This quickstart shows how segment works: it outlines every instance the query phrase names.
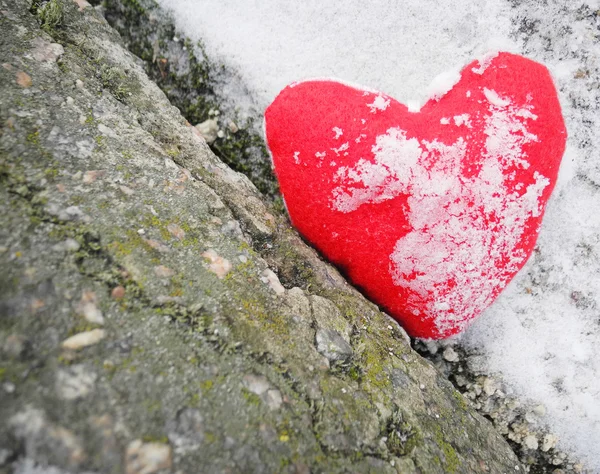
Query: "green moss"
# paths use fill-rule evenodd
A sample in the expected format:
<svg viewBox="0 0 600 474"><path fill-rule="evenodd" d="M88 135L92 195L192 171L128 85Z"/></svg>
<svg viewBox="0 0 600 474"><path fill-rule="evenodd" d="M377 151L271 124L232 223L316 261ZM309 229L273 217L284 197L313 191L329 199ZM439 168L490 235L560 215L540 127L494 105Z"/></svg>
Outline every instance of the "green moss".
<svg viewBox="0 0 600 474"><path fill-rule="evenodd" d="M385 434L387 438L386 444L390 452L397 456L409 456L415 448L423 443L423 439L422 434L418 428L405 421L400 410L396 409L388 421Z"/></svg>
<svg viewBox="0 0 600 474"><path fill-rule="evenodd" d="M50 33L62 24L63 18L63 7L59 0L51 0L44 4L42 4L39 0L35 0L32 4L31 10L37 17L41 28L46 32Z"/></svg>
<svg viewBox="0 0 600 474"><path fill-rule="evenodd" d="M103 64L101 68L100 76L103 87L109 90L117 100L122 101L132 92L131 87L127 82L127 77L123 71L116 67L113 67Z"/></svg>
<svg viewBox="0 0 600 474"><path fill-rule="evenodd" d="M373 386L383 390L383 394L391 385L388 373L384 370L383 363L387 358L388 355L386 351L377 347L374 341L369 341L366 345L361 355L361 362L360 366L365 368L363 376L363 380Z"/></svg>
<svg viewBox="0 0 600 474"><path fill-rule="evenodd" d="M262 402L261 401L260 397L254 393L243 387L241 391L242 395L247 402L252 405L256 406L260 406Z"/></svg>
<svg viewBox="0 0 600 474"><path fill-rule="evenodd" d="M31 132L26 136L26 141L31 144L36 145L36 146L40 144L39 133L39 131L35 130L37 131Z"/></svg>
<svg viewBox="0 0 600 474"><path fill-rule="evenodd" d="M445 439L443 434L442 429L439 425L435 425L433 430L435 438L436 443L441 449L444 455L444 464L445 472L452 473L450 474L456 473L458 468L461 464L458 455L455 450Z"/></svg>
<svg viewBox="0 0 600 474"><path fill-rule="evenodd" d="M67 334L67 338L77 334L84 332L90 331L94 329L100 328L102 326L95 324L91 323L84 319L80 319L74 326L70 328Z"/></svg>
<svg viewBox="0 0 600 474"><path fill-rule="evenodd" d="M453 399L454 398L462 410L468 410L468 405L466 400L464 396L461 395L458 391L454 390L452 392Z"/></svg>
<svg viewBox="0 0 600 474"><path fill-rule="evenodd" d="M208 379L208 380L203 381L200 385L201 389L203 393L206 393L212 389L214 384L213 380Z"/></svg>
<svg viewBox="0 0 600 474"><path fill-rule="evenodd" d="M145 435L143 436L142 437L142 441L146 443L153 443L168 444L169 441L167 436L163 435L164 436Z"/></svg>

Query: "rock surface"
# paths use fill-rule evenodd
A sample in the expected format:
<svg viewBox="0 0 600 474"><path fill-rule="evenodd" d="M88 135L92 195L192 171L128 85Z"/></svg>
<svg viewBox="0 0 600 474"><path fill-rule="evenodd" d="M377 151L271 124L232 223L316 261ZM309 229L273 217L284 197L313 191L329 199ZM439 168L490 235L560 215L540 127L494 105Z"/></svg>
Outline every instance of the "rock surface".
<svg viewBox="0 0 600 474"><path fill-rule="evenodd" d="M101 15L83 0L52 0L44 4L22 0L0 0L0 217L0 383L0 472L415 472L431 473L514 472L523 469L508 445L486 420L474 412L438 371L411 349L402 331L302 242L285 220L274 214L248 179L224 165L145 73Z"/></svg>

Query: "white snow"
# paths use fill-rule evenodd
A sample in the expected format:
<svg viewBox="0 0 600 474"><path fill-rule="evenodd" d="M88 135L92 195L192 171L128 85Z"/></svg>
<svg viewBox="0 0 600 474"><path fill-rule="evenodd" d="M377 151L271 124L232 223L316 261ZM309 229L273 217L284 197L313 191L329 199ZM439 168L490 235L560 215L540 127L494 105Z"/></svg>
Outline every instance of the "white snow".
<svg viewBox="0 0 600 474"><path fill-rule="evenodd" d="M390 99L384 97L384 96L380 94L378 95L377 95L373 102L367 105L370 109L371 113L375 113L378 111L382 111L386 110L390 103Z"/></svg>
<svg viewBox="0 0 600 474"><path fill-rule="evenodd" d="M597 0L526 2L459 0L452 2L425 0L417 2L376 0L366 3L360 0L291 2L284 0L263 0L257 3L240 0L158 0L161 5L172 8L180 29L194 40L202 40L212 61L225 64L233 74L222 78L220 93L244 113L259 115L287 83L313 77L334 77L376 89L406 104L415 112L429 95L427 86L437 75L480 57L476 72L484 72L494 51L502 50L522 53L547 65L557 81L570 138L555 193L548 205L535 254L500 297L465 333L461 342L486 355L489 372L500 372L513 393L547 409L542 419L559 438L558 447L576 455L592 470L600 473L600 211L600 93L596 85L600 52L597 41L598 17L592 12L600 6ZM421 142L414 145L415 161L412 169L418 169L418 159L427 149ZM503 94L489 95L490 104L502 108ZM378 177L362 173L360 179L368 179L376 186Z"/></svg>

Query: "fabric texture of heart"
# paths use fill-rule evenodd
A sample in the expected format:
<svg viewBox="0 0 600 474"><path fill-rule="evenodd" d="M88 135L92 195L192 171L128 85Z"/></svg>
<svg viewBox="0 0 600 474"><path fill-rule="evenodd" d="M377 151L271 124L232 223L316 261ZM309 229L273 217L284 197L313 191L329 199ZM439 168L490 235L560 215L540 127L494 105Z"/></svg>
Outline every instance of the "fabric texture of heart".
<svg viewBox="0 0 600 474"><path fill-rule="evenodd" d="M266 136L285 202L294 227L328 259L342 268L351 280L402 324L412 337L441 339L460 332L468 322L486 309L523 266L534 249L544 209L555 184L566 141L566 132L557 95L550 74L543 65L513 54L500 53L466 65L451 90L433 97L416 113L382 93L361 89L331 80L319 80L296 83L284 89L265 112Z"/></svg>

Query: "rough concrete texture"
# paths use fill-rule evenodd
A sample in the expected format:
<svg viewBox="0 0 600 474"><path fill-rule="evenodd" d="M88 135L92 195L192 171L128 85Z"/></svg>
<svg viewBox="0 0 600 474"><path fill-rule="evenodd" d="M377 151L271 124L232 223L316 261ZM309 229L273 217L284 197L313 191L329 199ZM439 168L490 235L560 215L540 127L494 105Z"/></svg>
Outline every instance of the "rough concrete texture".
<svg viewBox="0 0 600 474"><path fill-rule="evenodd" d="M0 0L0 269L0 473L124 472L129 473L179 472L389 472L424 473L513 472L523 469L505 441L430 364L411 350L401 329L351 287L291 230L284 219L275 218L251 182L221 162L145 73L99 14L83 0L52 0L45 4L23 0Z"/></svg>

